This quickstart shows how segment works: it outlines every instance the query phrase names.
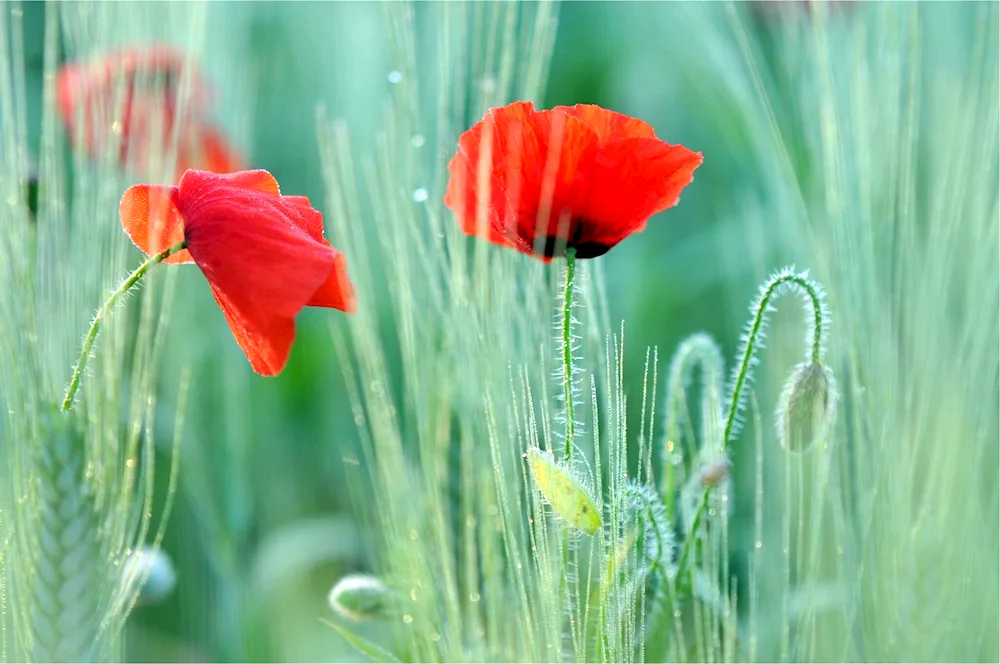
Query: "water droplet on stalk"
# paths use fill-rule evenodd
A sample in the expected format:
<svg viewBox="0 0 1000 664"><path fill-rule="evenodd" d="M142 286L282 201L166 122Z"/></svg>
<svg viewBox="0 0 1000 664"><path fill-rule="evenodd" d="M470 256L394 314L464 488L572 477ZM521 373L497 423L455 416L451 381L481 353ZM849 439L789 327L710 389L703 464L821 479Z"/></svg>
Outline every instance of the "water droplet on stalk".
<svg viewBox="0 0 1000 664"><path fill-rule="evenodd" d="M403 78L402 73L397 70L394 70L388 73L388 81L392 84L397 84L401 82Z"/></svg>
<svg viewBox="0 0 1000 664"><path fill-rule="evenodd" d="M428 192L425 188L421 188L415 189L412 195L414 202L420 203L425 202L428 198Z"/></svg>
<svg viewBox="0 0 1000 664"><path fill-rule="evenodd" d="M422 147L425 143L425 138L420 134L416 134L411 137L410 141L410 145L414 148L418 148Z"/></svg>

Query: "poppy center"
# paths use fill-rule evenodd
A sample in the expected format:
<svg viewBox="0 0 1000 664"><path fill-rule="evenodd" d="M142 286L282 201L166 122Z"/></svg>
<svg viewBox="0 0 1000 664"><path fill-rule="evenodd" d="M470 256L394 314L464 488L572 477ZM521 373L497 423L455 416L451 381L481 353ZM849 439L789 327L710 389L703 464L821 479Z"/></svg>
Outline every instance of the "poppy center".
<svg viewBox="0 0 1000 664"><path fill-rule="evenodd" d="M546 258L561 257L566 256L566 249L572 246L576 251L575 257L581 259L595 258L603 255L610 250L611 245L599 242L581 241L584 229L590 222L583 219L574 219L569 226L573 230L569 238L552 235L546 237L542 253Z"/></svg>

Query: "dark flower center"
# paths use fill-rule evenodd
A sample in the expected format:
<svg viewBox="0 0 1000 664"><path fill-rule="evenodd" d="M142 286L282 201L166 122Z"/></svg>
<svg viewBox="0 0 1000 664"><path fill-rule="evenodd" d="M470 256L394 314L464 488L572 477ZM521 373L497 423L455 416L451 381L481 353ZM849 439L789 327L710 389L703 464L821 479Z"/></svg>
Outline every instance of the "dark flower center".
<svg viewBox="0 0 1000 664"><path fill-rule="evenodd" d="M570 239L557 236L547 236L542 253L546 258L560 257L565 256L565 250L570 247L576 250L576 258L582 259L595 258L603 255L611 249L611 245L595 242L580 242L583 231L588 222L582 219L577 219L570 225L574 230Z"/></svg>

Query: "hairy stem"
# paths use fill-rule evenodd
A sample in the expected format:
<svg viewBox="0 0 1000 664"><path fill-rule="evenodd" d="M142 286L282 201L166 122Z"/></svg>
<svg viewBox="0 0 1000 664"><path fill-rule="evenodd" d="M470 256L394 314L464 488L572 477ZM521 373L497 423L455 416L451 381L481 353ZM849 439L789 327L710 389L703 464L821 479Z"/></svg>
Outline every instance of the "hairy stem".
<svg viewBox="0 0 1000 664"><path fill-rule="evenodd" d="M575 430L574 407L572 389L573 366L572 347L572 309L573 283L575 272L575 248L569 247L566 251L566 267L564 283L563 304L561 315L561 343L563 371L562 379L565 407L566 426L565 431L564 461L568 470L570 466ZM569 598L570 535L569 529L564 527L561 540L561 567L564 573L561 583L561 596L565 599Z"/></svg>
<svg viewBox="0 0 1000 664"><path fill-rule="evenodd" d="M791 286L802 293L807 300L811 315L807 321L812 327L812 335L806 353L811 361L818 364L822 360L825 317L823 304L819 288L803 275L784 270L772 277L765 285L754 309L753 317L745 339L740 362L734 382L722 435L720 452L725 453L733 433L742 398L742 392L748 381L753 359L756 353L771 301L783 287ZM706 510L712 487L708 485L702 494L679 558L676 578L678 583L685 583L687 562Z"/></svg>
<svg viewBox="0 0 1000 664"><path fill-rule="evenodd" d="M706 333L695 333L680 344L671 361L668 380L661 480L661 494L666 510L668 523L673 523L676 467L685 451L682 422L688 427L686 391L694 371L698 369L701 374L701 436L705 445L716 438L717 428L721 421L723 360L721 351L713 339Z"/></svg>
<svg viewBox="0 0 1000 664"><path fill-rule="evenodd" d="M575 432L574 407L572 390L573 370L572 343L572 309L573 283L575 272L575 248L569 247L566 251L566 268L564 284L563 305L561 319L561 332L563 375L562 379L565 405L565 414L566 420L564 460L568 465L571 459L572 448Z"/></svg>
<svg viewBox="0 0 1000 664"><path fill-rule="evenodd" d="M78 361L74 368L68 388L61 407L64 412L70 410L79 387L82 376L90 357L91 350L98 334L102 320L114 307L123 295L139 282L149 269L174 254L186 248L186 243L182 241L151 257L126 278L122 283L109 297L97 312L85 338Z"/></svg>

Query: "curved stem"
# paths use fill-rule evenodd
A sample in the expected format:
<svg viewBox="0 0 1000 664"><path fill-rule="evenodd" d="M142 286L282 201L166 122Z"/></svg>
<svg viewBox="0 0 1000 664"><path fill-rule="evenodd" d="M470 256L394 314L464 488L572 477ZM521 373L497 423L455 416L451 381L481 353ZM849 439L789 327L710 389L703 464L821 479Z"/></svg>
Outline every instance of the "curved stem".
<svg viewBox="0 0 1000 664"><path fill-rule="evenodd" d="M812 313L812 337L807 353L812 362L819 364L823 353L822 343L824 328L824 309L819 289L804 276L783 270L765 284L754 310L754 315L748 330L725 421L720 452L725 452L733 433L744 387L748 380L752 362L766 318L770 301L784 285L793 285L802 291L808 299ZM705 512L712 487L708 486L703 492L682 549L678 562L676 578L680 584L685 577L685 566Z"/></svg>
<svg viewBox="0 0 1000 664"><path fill-rule="evenodd" d="M85 338L78 361L73 371L72 377L61 407L62 411L67 411L71 408L84 371L89 360L91 350L97 336L102 320L113 308L124 294L128 292L146 273L149 269L174 254L186 248L186 243L182 241L151 257L143 263L125 279L122 283L109 297L96 313L90 328Z"/></svg>
<svg viewBox="0 0 1000 664"><path fill-rule="evenodd" d="M568 464L571 458L573 441L575 432L574 405L572 391L573 366L572 347L572 307L573 283L575 272L575 248L569 247L566 251L566 265L561 322L561 331L563 374L562 378L565 406L565 415L566 419L564 461Z"/></svg>

